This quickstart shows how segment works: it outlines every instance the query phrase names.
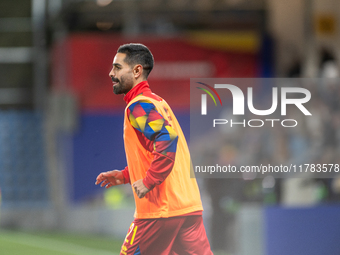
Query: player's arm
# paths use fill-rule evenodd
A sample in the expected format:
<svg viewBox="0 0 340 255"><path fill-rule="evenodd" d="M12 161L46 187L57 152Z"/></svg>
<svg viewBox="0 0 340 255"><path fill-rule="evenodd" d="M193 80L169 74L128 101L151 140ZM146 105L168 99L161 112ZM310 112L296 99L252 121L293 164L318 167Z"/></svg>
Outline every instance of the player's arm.
<svg viewBox="0 0 340 255"><path fill-rule="evenodd" d="M148 191L153 189L157 185L162 183L170 173L173 167L176 153L177 142L178 138L177 134L166 119L160 114L151 102L142 100L135 103L130 106L127 112L131 124L135 129L139 139L143 146L148 150L153 153L154 157L150 167L145 178L133 184L134 187L138 196L143 197L143 192L141 192L141 196L138 195L137 191L141 189L145 190L143 184Z"/></svg>
<svg viewBox="0 0 340 255"><path fill-rule="evenodd" d="M131 185L130 180L129 172L128 167L129 166L126 166L125 169L122 170L123 175L124 179L124 184L130 183Z"/></svg>
<svg viewBox="0 0 340 255"><path fill-rule="evenodd" d="M100 173L97 177L96 180L95 184L97 185L101 183L101 185L99 186L109 188L113 186L124 184L130 182L128 172L128 168L126 167L125 169L121 171L117 170L114 170Z"/></svg>

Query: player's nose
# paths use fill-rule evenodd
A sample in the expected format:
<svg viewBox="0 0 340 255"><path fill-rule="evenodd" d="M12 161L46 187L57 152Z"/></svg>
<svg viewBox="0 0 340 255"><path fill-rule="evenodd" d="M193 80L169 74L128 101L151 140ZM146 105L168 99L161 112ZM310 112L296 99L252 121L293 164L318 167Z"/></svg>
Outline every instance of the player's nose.
<svg viewBox="0 0 340 255"><path fill-rule="evenodd" d="M111 78L115 76L113 68L112 68L110 72L109 73L109 77Z"/></svg>

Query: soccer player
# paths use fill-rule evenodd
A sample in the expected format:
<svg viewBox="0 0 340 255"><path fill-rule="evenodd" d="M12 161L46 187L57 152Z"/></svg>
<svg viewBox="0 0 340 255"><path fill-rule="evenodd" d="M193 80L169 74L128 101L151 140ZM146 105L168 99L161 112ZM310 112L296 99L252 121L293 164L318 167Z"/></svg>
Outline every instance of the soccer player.
<svg viewBox="0 0 340 255"><path fill-rule="evenodd" d="M188 147L180 126L170 107L162 98L151 92L147 78L153 67L154 62L153 56L148 48L141 44L126 44L119 47L113 61L112 68L109 74L113 83L113 93L118 94L125 94L124 99L127 104L124 118L124 142L127 161L127 166L123 171L116 170L100 173L95 182L107 188L116 185L131 183L133 189L136 207L135 216L121 249L120 254L163 255L173 254L186 255L208 255L212 254L203 223L202 216L203 209L199 191L196 180L190 177L190 157Z"/></svg>

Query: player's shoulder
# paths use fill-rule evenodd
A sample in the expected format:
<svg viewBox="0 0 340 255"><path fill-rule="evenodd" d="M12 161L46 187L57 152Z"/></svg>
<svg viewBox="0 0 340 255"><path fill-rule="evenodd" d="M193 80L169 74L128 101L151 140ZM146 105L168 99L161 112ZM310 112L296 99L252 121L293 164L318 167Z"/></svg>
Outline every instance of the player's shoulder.
<svg viewBox="0 0 340 255"><path fill-rule="evenodd" d="M154 104L151 100L143 98L141 98L131 104L128 108L130 112L142 112L146 114L148 114L151 110L155 110L156 108Z"/></svg>
<svg viewBox="0 0 340 255"><path fill-rule="evenodd" d="M154 100L158 102L164 101L162 100L164 99L151 91L147 91L143 92L140 96L143 96L143 98L146 98L150 100Z"/></svg>

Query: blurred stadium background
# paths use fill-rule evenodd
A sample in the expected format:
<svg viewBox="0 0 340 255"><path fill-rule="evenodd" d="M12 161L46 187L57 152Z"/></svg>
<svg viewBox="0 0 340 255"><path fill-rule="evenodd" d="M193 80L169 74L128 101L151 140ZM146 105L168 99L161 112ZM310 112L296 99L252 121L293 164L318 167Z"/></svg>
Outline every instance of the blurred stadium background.
<svg viewBox="0 0 340 255"><path fill-rule="evenodd" d="M173 108L187 137L190 130L189 113L189 79L203 77L283 77L337 78L339 73L340 41L340 6L338 0L62 0L1 0L0 6L0 254L118 254L120 245L133 218L134 204L130 186L112 188L106 191L94 185L95 177L102 171L125 167L122 133L124 102L121 98L113 95L111 82L108 75L117 47L125 42L139 42L148 45L155 56L156 64L149 80L153 90L163 96ZM338 178L318 179L312 177L303 179L199 180L205 211L204 218L210 241L216 254L251 255L335 255L340 254L340 183ZM260 134L237 135L226 142L224 152L242 159L242 148L248 147L248 153L257 157L254 162L268 162L268 156L278 165L298 158L305 163L339 163L340 125L339 88L337 84L312 89L316 98L314 122L306 124L293 134L287 134L281 130ZM316 159L311 159L316 147L322 154ZM244 138L250 138L250 146ZM307 125L313 125L312 132Z"/></svg>

